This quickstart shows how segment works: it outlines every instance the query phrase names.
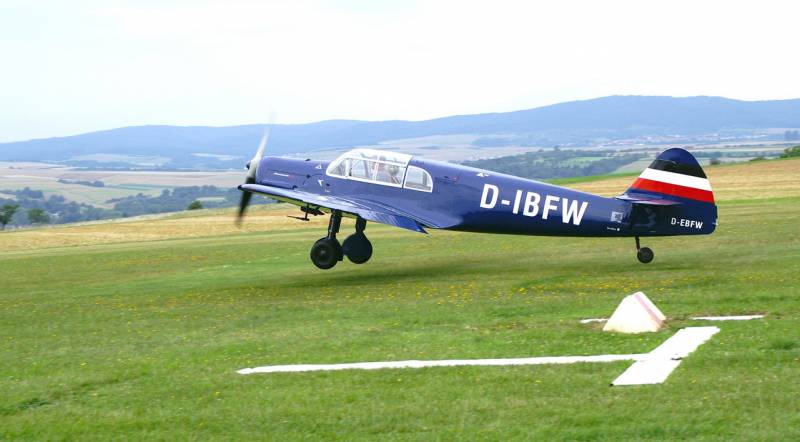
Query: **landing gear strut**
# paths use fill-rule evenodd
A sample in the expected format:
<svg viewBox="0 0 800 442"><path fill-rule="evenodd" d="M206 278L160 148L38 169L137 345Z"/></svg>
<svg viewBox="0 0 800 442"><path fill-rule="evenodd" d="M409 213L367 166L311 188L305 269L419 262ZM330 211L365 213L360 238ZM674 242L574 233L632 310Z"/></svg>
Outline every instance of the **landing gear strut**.
<svg viewBox="0 0 800 442"><path fill-rule="evenodd" d="M359 217L357 219L355 228L356 232L346 238L343 244L343 252L348 258L352 262L356 264L362 264L367 262L372 255L373 249L371 243L364 233L366 225L366 220Z"/></svg>
<svg viewBox="0 0 800 442"><path fill-rule="evenodd" d="M635 237L637 252L637 257L640 262L645 264L649 263L653 260L654 256L654 252L650 248L646 247L640 247L640 237Z"/></svg>
<svg viewBox="0 0 800 442"><path fill-rule="evenodd" d="M310 257L315 266L321 269L329 269L335 266L338 261L342 261L344 256L347 256L350 261L356 264L362 264L367 262L371 258L373 250L372 245L364 233L366 225L366 220L358 216L355 227L356 232L345 239L343 245L335 238L340 229L342 212L335 210L331 212L327 236L320 239L312 246L310 253Z"/></svg>
<svg viewBox="0 0 800 442"><path fill-rule="evenodd" d="M340 227L341 221L341 212L335 210L331 212L327 236L317 240L310 250L310 257L315 266L321 269L329 269L335 266L337 262L343 260L343 249L336 237Z"/></svg>

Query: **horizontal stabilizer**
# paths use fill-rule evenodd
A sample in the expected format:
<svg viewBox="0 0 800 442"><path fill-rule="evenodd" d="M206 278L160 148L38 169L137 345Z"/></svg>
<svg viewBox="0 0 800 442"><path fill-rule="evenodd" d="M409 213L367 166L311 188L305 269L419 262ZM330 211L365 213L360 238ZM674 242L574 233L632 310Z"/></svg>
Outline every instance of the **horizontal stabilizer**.
<svg viewBox="0 0 800 442"><path fill-rule="evenodd" d="M670 206L682 204L678 202L673 200L669 200L652 195L643 194L627 193L616 197L616 198L620 200L626 201L634 204L638 204L660 206Z"/></svg>

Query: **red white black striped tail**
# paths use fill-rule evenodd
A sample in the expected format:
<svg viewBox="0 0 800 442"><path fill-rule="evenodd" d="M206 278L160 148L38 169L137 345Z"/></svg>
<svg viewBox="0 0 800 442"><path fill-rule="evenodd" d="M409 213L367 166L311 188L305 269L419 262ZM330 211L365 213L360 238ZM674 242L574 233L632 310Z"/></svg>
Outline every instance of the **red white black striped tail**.
<svg viewBox="0 0 800 442"><path fill-rule="evenodd" d="M704 172L695 158L686 150L678 148L672 148L660 154L647 169L646 168L626 193L631 194L636 193L640 194L657 195L664 198L686 200L714 204L714 198L711 186Z"/></svg>

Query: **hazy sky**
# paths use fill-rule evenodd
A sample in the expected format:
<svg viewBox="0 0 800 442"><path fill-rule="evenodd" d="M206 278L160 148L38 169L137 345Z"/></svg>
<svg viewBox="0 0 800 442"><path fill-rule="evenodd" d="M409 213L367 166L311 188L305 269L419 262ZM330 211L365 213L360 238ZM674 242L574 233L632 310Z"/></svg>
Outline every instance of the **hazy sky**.
<svg viewBox="0 0 800 442"><path fill-rule="evenodd" d="M430 1L205 1L201 0L117 1L56 1L0 0L0 141L45 137L142 124L227 125L266 122L275 110L278 122L307 122L331 118L382 119L423 119L447 115L524 109L558 102L616 94L717 95L750 100L800 97L800 7L791 1L541 1L504 2Z"/></svg>

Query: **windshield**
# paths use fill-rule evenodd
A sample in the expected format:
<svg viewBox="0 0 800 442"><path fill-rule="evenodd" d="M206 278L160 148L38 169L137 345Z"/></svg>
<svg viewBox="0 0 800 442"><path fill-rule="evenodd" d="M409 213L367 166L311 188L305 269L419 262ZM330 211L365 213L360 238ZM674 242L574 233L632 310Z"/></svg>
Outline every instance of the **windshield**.
<svg viewBox="0 0 800 442"><path fill-rule="evenodd" d="M342 155L328 165L326 173L330 176L396 187L403 187L409 189L431 192L433 183L430 174L421 168L408 165L412 155L386 151L367 149L354 149Z"/></svg>
<svg viewBox="0 0 800 442"><path fill-rule="evenodd" d="M354 149L342 155L331 163L326 171L328 175L359 180L374 182L398 187L402 186L407 164L411 160L411 155L385 151L366 149Z"/></svg>

